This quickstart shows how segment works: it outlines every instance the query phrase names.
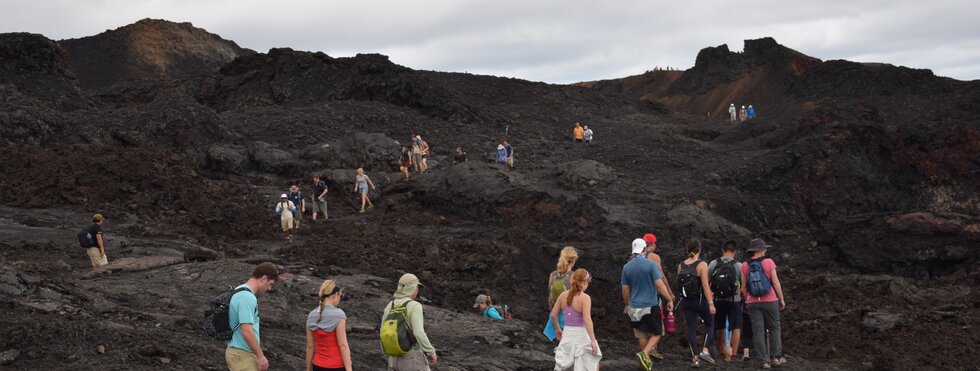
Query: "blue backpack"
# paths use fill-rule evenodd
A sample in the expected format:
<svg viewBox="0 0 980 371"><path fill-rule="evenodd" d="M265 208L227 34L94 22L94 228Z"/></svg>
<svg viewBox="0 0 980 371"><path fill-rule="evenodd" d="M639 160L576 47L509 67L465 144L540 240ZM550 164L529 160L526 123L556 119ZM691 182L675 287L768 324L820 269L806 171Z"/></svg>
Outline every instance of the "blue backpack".
<svg viewBox="0 0 980 371"><path fill-rule="evenodd" d="M747 279L747 289L749 294L756 297L762 297L769 293L772 287L770 279L765 273L762 264L763 259L758 260L752 260L749 264Z"/></svg>

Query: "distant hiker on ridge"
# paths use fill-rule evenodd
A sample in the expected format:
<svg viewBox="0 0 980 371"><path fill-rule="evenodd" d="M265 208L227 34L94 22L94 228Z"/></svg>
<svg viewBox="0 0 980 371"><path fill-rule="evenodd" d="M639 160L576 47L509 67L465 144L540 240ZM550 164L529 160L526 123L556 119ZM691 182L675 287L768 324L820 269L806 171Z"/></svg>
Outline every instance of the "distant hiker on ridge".
<svg viewBox="0 0 980 371"><path fill-rule="evenodd" d="M756 113L754 107L751 105L749 105L746 111L748 120L749 119L755 119L756 117Z"/></svg>
<svg viewBox="0 0 980 371"><path fill-rule="evenodd" d="M741 106L741 108L739 112L739 116L740 122L742 122L746 121L747 117L747 111L745 106Z"/></svg>
<svg viewBox="0 0 980 371"><path fill-rule="evenodd" d="M573 131L573 141L576 143L582 143L584 139L584 130L580 123L576 123L574 128Z"/></svg>
<svg viewBox="0 0 980 371"><path fill-rule="evenodd" d="M728 111L730 115L730 120L733 124L734 123L736 122L736 118L737 110L734 104L735 103L732 103L729 108Z"/></svg>
<svg viewBox="0 0 980 371"><path fill-rule="evenodd" d="M421 136L416 135L417 140L418 140L421 153L421 165L420 167L423 174L427 171L427 159L430 155L430 149L429 144L420 137Z"/></svg>
<svg viewBox="0 0 980 371"><path fill-rule="evenodd" d="M591 143L593 139L593 131L588 126L584 126L584 135L583 133L584 142L587 144Z"/></svg>

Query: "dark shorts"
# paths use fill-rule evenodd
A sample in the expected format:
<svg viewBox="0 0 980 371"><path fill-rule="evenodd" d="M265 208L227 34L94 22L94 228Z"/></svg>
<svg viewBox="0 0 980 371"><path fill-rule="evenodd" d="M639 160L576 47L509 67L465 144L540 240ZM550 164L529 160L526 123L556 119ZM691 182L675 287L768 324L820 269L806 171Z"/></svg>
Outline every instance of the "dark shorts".
<svg viewBox="0 0 980 371"><path fill-rule="evenodd" d="M733 330L742 328L742 320L743 302L737 302L721 301L715 300L716 313L714 316L714 326L715 330L725 329L727 320L728 328Z"/></svg>
<svg viewBox="0 0 980 371"><path fill-rule="evenodd" d="M345 371L345 367L335 368L326 368L320 367L314 364L311 364L312 368L310 368L314 371Z"/></svg>
<svg viewBox="0 0 980 371"><path fill-rule="evenodd" d="M638 322L630 322L630 327L634 330L634 334L638 335L637 331L654 336L663 335L663 323L662 321L659 307L654 307L649 314L644 315Z"/></svg>
<svg viewBox="0 0 980 371"><path fill-rule="evenodd" d="M583 139L577 138L576 139L575 137L574 142L578 143L582 143L583 141Z"/></svg>

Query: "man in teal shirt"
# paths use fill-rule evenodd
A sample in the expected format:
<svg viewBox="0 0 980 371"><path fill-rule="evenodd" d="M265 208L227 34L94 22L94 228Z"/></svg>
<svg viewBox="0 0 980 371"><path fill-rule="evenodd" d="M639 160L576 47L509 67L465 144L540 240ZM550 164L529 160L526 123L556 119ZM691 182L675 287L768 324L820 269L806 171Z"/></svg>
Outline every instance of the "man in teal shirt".
<svg viewBox="0 0 980 371"><path fill-rule="evenodd" d="M229 313L229 323L231 328L235 329L231 339L226 342L227 346L225 356L230 371L266 371L269 367L269 363L264 355L260 345L260 319L258 310L256 294L268 292L277 281L279 272L273 263L267 262L258 265L253 271L251 278L238 288L249 288L234 294L230 302Z"/></svg>

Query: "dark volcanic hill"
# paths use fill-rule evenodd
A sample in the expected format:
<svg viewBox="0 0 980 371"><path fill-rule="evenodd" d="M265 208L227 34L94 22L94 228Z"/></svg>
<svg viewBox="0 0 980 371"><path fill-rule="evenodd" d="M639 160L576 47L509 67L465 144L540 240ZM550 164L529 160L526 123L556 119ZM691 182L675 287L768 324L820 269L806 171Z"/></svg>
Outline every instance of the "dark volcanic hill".
<svg viewBox="0 0 980 371"><path fill-rule="evenodd" d="M762 116L777 119L791 119L822 106L861 103L870 103L887 121L941 120L968 112L972 113L961 119L976 120L979 81L966 82L936 76L930 71L876 63L857 63L840 60L822 61L781 45L771 38L745 41L743 53L730 52L727 45L702 49L698 54L694 67L686 71L652 71L636 76L584 84L603 90L622 92L639 99L659 103L673 110L720 119L727 118L729 103L739 106L753 104Z"/></svg>
<svg viewBox="0 0 980 371"><path fill-rule="evenodd" d="M207 369L223 363L223 344L201 337L197 326L207 299L242 280L255 262L274 261L288 272L272 293L261 298L263 345L275 369L303 369L303 319L316 302L315 289L323 278L338 279L345 289L351 347L358 369L384 369L375 328L394 281L404 272L416 272L425 284L426 327L440 353L439 368L466 370L553 370L553 346L539 334L545 318L544 281L564 245L580 249L578 265L592 272L593 312L606 370L635 369L635 344L622 311L619 278L631 239L653 231L672 283L687 239L703 240L705 260L718 257L718 246L730 238L743 247L753 236L769 240L789 304L782 313L786 369L971 369L979 360L971 345L980 343L980 291L980 91L976 84L937 77L924 70L813 59L766 39L747 42L745 53L730 53L725 46L701 51L695 68L573 86L464 74L413 70L374 53L345 58L285 49L240 56L220 65L195 59L180 78L165 78L157 69L93 91L80 89L61 45L38 35L0 34L0 169L0 309L0 366L16 369ZM272 212L276 198L294 183L307 193L313 173L328 181L330 221L314 225L304 218L294 244L284 243ZM106 214L110 266L92 273L73 237L94 211ZM420 134L431 144L430 170L405 182L397 167L398 150L411 134ZM485 292L514 309L516 320L490 324L471 311L473 296ZM724 108L736 96L759 107L761 119L734 124L700 113ZM379 188L370 194L377 207L362 214L352 189L354 169L363 167ZM678 335L668 336L659 348L667 357L657 368L686 368L687 352ZM489 161L505 132L515 149L515 170ZM124 62L89 65L93 73L120 76L139 69ZM594 128L597 140L588 146L570 142L575 121ZM450 158L457 145L469 153L469 162L453 166ZM185 39L163 35L157 45L181 45ZM729 369L756 369L757 363L724 364ZM154 53L135 52L138 60L150 60Z"/></svg>
<svg viewBox="0 0 980 371"><path fill-rule="evenodd" d="M189 22L178 23L162 20L144 19L135 23L88 37L58 41L70 55L70 63L83 89L98 89L105 88L122 81L131 79L184 78L214 71L239 56L254 54L251 50L242 48L233 42L194 26Z"/></svg>

